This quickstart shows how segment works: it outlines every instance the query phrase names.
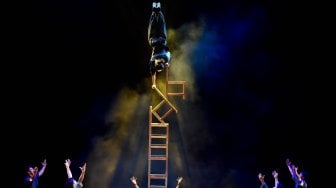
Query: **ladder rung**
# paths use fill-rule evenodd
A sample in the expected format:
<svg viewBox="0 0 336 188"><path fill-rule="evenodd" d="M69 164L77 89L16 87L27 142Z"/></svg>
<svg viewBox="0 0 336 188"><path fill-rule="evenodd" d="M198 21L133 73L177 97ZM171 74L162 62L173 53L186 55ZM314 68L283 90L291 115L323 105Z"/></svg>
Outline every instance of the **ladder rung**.
<svg viewBox="0 0 336 188"><path fill-rule="evenodd" d="M150 147L153 148L167 148L167 145L165 144L151 144Z"/></svg>
<svg viewBox="0 0 336 188"><path fill-rule="evenodd" d="M150 174L150 178L153 179L166 179L167 177L167 175L165 174Z"/></svg>
<svg viewBox="0 0 336 188"><path fill-rule="evenodd" d="M149 160L167 160L167 157L164 155L153 155L149 157Z"/></svg>
<svg viewBox="0 0 336 188"><path fill-rule="evenodd" d="M187 82L185 81L168 81L168 84L185 84Z"/></svg>
<svg viewBox="0 0 336 188"><path fill-rule="evenodd" d="M153 134L149 136L152 138L167 138L167 135L163 134Z"/></svg>
<svg viewBox="0 0 336 188"><path fill-rule="evenodd" d="M151 123L150 126L155 127L168 127L169 124L167 123Z"/></svg>
<svg viewBox="0 0 336 188"><path fill-rule="evenodd" d="M168 93L168 95L176 96L180 95L184 95L184 93Z"/></svg>

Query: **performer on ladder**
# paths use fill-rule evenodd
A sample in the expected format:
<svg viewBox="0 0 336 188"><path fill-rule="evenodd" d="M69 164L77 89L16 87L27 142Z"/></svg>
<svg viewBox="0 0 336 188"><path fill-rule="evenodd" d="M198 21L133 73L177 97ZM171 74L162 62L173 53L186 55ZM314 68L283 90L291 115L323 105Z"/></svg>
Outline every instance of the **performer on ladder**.
<svg viewBox="0 0 336 188"><path fill-rule="evenodd" d="M149 71L151 76L152 82L152 89L156 89L156 75L157 73L162 71L165 67L169 67L169 64L171 57L170 51L167 45L167 34L166 25L165 21L164 16L161 10L161 3L159 2L153 2L152 7L152 12L149 20L148 33L148 40L149 44L152 48L152 52L151 57L149 63Z"/></svg>

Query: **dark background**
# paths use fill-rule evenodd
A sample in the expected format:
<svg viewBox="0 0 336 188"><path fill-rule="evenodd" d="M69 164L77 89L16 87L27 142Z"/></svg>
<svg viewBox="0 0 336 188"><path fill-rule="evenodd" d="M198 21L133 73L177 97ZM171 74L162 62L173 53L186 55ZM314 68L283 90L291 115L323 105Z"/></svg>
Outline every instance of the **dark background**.
<svg viewBox="0 0 336 188"><path fill-rule="evenodd" d="M174 166L174 157L170 157L169 187L175 187L175 177L182 175L185 179L185 187L259 187L257 173L264 173L269 186L273 186L272 169L280 171L280 178L287 187L294 187L285 163L287 157L308 173L307 180L309 187L319 187L319 173L316 165L319 161L327 152L321 147L328 136L324 136L325 126L322 116L323 112L321 94L316 92L322 88L317 78L320 73L317 65L307 62L317 62L316 21L307 9L301 8L286 1L173 1L161 1L168 28L178 31L186 24L196 22L203 18L206 26L202 36L209 37L211 42L196 43L190 66L195 74L195 80L197 99L178 102L181 114L187 123L179 124L173 114L171 130L171 141L181 156L182 166ZM119 145L120 157L108 184L92 186L92 182L99 181L102 175L92 167L99 158L94 154L97 150L96 139L102 138L115 140L120 126L117 121L107 122L105 117L119 93L125 86L139 95L151 94L148 71L146 67L151 52L147 42L147 26L151 8L151 1L94 1L90 0L82 1L46 0L14 5L15 9L7 15L9 32L5 37L8 41L3 65L4 120L3 131L4 157L9 159L10 176L14 178L15 187L21 187L26 165L33 164L40 167L40 163L45 157L49 165L40 183L40 187L63 187L66 177L63 163L65 158L73 160L74 177L79 177L77 166L88 161L88 173L83 186L90 187L131 187L128 177L135 175L139 178L140 187L147 187L147 169L136 170L135 158L146 163L148 106L136 108L143 119L134 123L123 138L137 137L137 145L125 138ZM198 124L194 114L187 113L191 108L195 114L202 114L202 121ZM171 50L179 48L177 41ZM211 32L217 33L212 37Z"/></svg>

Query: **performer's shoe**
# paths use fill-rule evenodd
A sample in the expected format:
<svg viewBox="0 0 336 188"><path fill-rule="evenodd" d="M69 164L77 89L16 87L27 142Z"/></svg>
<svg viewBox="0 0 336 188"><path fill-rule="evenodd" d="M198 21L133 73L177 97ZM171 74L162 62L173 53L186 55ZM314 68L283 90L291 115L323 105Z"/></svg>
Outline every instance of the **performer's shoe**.
<svg viewBox="0 0 336 188"><path fill-rule="evenodd" d="M152 10L156 12L162 11L161 10L161 6L160 2L153 2Z"/></svg>

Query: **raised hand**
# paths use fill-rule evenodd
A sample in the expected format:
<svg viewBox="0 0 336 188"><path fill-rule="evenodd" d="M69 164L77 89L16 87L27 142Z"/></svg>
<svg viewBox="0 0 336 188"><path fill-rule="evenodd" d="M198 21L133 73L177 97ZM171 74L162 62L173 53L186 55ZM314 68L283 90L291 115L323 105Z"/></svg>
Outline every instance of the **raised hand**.
<svg viewBox="0 0 336 188"><path fill-rule="evenodd" d="M84 172L86 171L86 163L83 163L85 164L81 167L79 167L83 173Z"/></svg>
<svg viewBox="0 0 336 188"><path fill-rule="evenodd" d="M180 185L183 179L183 177L179 176L176 181L177 181L177 185Z"/></svg>
<svg viewBox="0 0 336 188"><path fill-rule="evenodd" d="M65 164L66 167L70 167L71 161L70 159L66 159L64 164Z"/></svg>
<svg viewBox="0 0 336 188"><path fill-rule="evenodd" d="M137 181L136 180L138 179L134 176L133 175L130 179L133 184L136 185L137 185Z"/></svg>

